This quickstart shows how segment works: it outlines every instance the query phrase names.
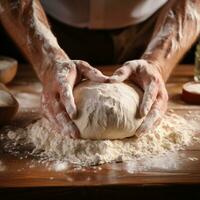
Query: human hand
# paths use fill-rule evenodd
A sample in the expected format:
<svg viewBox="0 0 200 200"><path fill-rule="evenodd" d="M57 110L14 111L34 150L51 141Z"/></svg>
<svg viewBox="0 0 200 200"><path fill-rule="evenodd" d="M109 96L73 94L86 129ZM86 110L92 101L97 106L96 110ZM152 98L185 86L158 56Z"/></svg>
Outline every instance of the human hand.
<svg viewBox="0 0 200 200"><path fill-rule="evenodd" d="M135 60L126 62L123 66L116 70L113 75L109 78L109 82L123 82L124 80L128 80L132 81L139 86L144 90L144 95L142 101L140 105L140 116L144 118L143 122L136 132L136 136L138 137L144 134L148 130L153 128L158 125L163 115L167 109L168 95L165 85L164 81L159 71L159 68L153 63L149 62L146 60L141 59L139 60Z"/></svg>
<svg viewBox="0 0 200 200"><path fill-rule="evenodd" d="M43 113L52 124L56 130L63 134L65 134L72 138L78 138L80 135L78 128L75 125L72 120L76 115L77 112L76 107L74 100L73 93L73 89L74 85L81 81L82 77L84 77L90 80L100 82L106 82L108 77L104 75L98 70L94 68L85 61L77 60L65 60L63 61L58 61L53 64L49 71L45 73L43 80L42 107Z"/></svg>

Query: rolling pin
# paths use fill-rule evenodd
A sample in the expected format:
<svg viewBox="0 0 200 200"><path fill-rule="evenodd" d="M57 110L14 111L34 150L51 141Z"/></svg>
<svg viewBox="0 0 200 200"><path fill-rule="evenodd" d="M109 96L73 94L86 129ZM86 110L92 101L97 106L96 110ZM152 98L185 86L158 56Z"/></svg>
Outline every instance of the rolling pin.
<svg viewBox="0 0 200 200"><path fill-rule="evenodd" d="M16 74L17 70L17 68L18 64L16 60L12 58L1 56L0 57L0 83L6 84L12 81Z"/></svg>
<svg viewBox="0 0 200 200"><path fill-rule="evenodd" d="M14 117L18 110L19 105L16 99L15 98L4 85L0 83L0 125L4 125L10 122L10 120Z"/></svg>

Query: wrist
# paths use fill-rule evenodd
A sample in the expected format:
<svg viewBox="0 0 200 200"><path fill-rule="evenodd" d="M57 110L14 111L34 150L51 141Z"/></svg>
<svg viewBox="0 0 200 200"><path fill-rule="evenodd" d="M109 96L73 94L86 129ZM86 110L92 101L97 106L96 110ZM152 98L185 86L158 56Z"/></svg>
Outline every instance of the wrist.
<svg viewBox="0 0 200 200"><path fill-rule="evenodd" d="M41 82L44 82L47 78L48 77L52 76L52 75L54 76L55 74L63 64L64 63L72 61L67 57L69 56L65 55L61 55L63 56L59 55L52 55L49 57L44 59L41 66L40 65L38 76Z"/></svg>
<svg viewBox="0 0 200 200"><path fill-rule="evenodd" d="M155 70L159 73L162 78L164 79L164 72L163 67L164 69L163 65L164 66L163 62L151 56L147 55L144 54L142 57L142 59L146 61L147 63L151 65L152 68L153 66L154 70Z"/></svg>

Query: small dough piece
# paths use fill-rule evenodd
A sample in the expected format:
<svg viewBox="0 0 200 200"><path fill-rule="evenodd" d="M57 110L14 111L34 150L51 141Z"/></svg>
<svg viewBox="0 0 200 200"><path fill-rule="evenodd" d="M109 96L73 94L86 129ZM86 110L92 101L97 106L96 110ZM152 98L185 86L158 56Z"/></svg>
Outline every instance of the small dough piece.
<svg viewBox="0 0 200 200"><path fill-rule="evenodd" d="M82 138L87 139L121 139L133 136L135 132L142 122L143 119L139 117L138 108L143 94L142 90L135 85L130 83L129 84L123 83L99 83L88 81L84 81L74 88L74 97L78 112L78 115L74 122L79 129Z"/></svg>
<svg viewBox="0 0 200 200"><path fill-rule="evenodd" d="M3 84L0 84L0 125L4 125L10 122L11 119L13 118L17 111L19 106L17 101L14 97Z"/></svg>
<svg viewBox="0 0 200 200"><path fill-rule="evenodd" d="M17 68L18 64L16 60L11 58L5 57L0 56L0 82L6 84L12 81L16 74L17 70Z"/></svg>

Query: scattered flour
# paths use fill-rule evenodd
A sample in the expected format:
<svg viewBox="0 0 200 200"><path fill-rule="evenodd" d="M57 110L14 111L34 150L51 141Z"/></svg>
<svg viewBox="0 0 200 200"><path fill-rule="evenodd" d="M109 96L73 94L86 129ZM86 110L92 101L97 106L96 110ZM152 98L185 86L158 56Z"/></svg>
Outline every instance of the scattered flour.
<svg viewBox="0 0 200 200"><path fill-rule="evenodd" d="M59 161L54 163L52 163L54 164L50 167L54 169L53 170L57 171L57 172L65 170L69 167L68 166L67 162L63 162Z"/></svg>
<svg viewBox="0 0 200 200"><path fill-rule="evenodd" d="M175 151L175 152L168 151L162 154L158 154L153 156L147 156L141 159L137 160L125 161L124 163L125 167L124 167L126 171L130 173L143 172L150 170L151 172L153 171L157 171L158 169L158 172L162 171L162 170L166 172L169 170L169 171L178 169L181 164L183 163L184 157L184 156L179 153Z"/></svg>
<svg viewBox="0 0 200 200"><path fill-rule="evenodd" d="M189 157L188 159L192 161L197 161L200 160L196 157Z"/></svg>
<svg viewBox="0 0 200 200"><path fill-rule="evenodd" d="M130 171L134 171L130 166L135 169L137 168L136 163L130 162L139 159L144 159L146 164L154 167L156 165L165 167L166 163L169 163L169 159L165 156L167 152L176 152L189 146L191 143L200 142L200 140L197 136L200 131L200 115L188 114L184 117L182 117L173 113L167 113L164 117L161 123L154 131L150 132L138 139L132 138L121 140L88 140L78 139L74 140L55 132L51 127L49 123L46 119L41 119L31 124L24 128L19 128L15 130L9 130L6 135L4 135L7 141L5 149L9 149L10 152L14 152L19 147L24 149L28 148L31 155L35 155L40 157L40 162L54 162L53 169L56 171L61 171L67 169L69 165L86 166L97 165L105 163L118 162L123 162L128 163ZM176 165L176 163L173 163L175 159L173 159L171 164ZM155 157L157 160L150 158ZM173 158L170 155L169 158Z"/></svg>

